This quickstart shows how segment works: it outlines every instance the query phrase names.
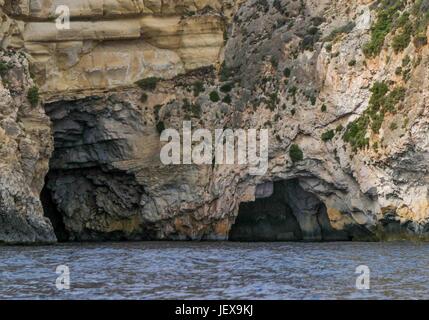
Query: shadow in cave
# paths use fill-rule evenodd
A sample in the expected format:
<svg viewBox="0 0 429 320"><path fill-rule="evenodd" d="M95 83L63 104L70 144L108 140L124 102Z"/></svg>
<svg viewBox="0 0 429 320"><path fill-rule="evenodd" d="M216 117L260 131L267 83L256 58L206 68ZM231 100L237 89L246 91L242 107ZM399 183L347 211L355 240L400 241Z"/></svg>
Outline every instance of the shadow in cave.
<svg viewBox="0 0 429 320"><path fill-rule="evenodd" d="M68 241L69 236L64 223L62 213L58 211L56 206L52 198L51 192L48 188L48 174L45 180L45 184L42 190L40 197L42 204L44 212L44 216L48 218L51 222L54 229L55 234L59 242L64 242Z"/></svg>
<svg viewBox="0 0 429 320"><path fill-rule="evenodd" d="M274 182L270 193L257 197L256 202L241 203L238 215L235 222L230 231L229 236L229 241L344 241L348 241L352 239L346 232L333 229L330 223L325 204L313 194L306 191L300 186L298 179Z"/></svg>

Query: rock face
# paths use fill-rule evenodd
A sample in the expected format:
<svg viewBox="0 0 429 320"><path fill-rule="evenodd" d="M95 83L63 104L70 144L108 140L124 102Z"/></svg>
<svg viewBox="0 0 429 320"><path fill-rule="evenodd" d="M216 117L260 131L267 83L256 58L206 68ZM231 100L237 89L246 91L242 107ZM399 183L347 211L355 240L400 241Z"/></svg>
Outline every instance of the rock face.
<svg viewBox="0 0 429 320"><path fill-rule="evenodd" d="M234 1L225 0L207 1L121 0L43 1L15 0L6 2L5 9L14 20L13 24L14 28L7 42L8 47L23 48L31 55L31 60L38 82L42 84L42 90L55 96L62 93L83 92L90 94L95 90L102 90L133 85L136 81L149 76L169 78L196 68L217 63L223 43L224 23L225 16L220 14L231 9ZM71 22L69 30L58 29L52 18L56 16L56 8L61 5L68 5Z"/></svg>
<svg viewBox="0 0 429 320"><path fill-rule="evenodd" d="M34 201L34 209L2 200L0 206L12 216L38 217L35 221L47 228L32 227L48 237L49 224L44 224L38 199L50 157L50 167L42 197L46 213L54 225L58 238L65 240L213 239L252 240L382 240L410 238L427 240L429 236L428 159L427 116L429 47L427 43L427 22L424 17L429 9L429 2L348 0L146 1L85 1L1 1L1 46L26 53L45 102L44 109L51 120L54 149L51 156L50 133L46 116L37 108L29 110L25 92L31 84L28 77L20 82L22 89L3 110L21 110L25 116L4 117L14 125L21 124L21 135L31 139L45 127L43 139L8 151L9 157L23 157L24 161L2 161L10 166L19 166L20 183L5 182ZM269 129L269 166L265 175L251 176L247 165L163 165L160 161L160 132L165 128L181 129L184 120L192 122L194 128ZM57 30L52 18L59 3L68 2L71 14L71 30ZM37 111L42 121L24 121ZM33 233L25 241L39 240ZM9 130L13 142L19 139Z"/></svg>
<svg viewBox="0 0 429 320"><path fill-rule="evenodd" d="M17 243L48 242L55 242L56 238L50 221L43 216L43 209L39 197L41 191L44 184L44 178L48 170L48 164L53 145L49 119L45 114L43 108L39 103L31 105L27 100L26 94L33 82L29 75L26 57L22 54L15 54L11 52L1 52L0 57L0 73L1 77L0 86L0 242Z"/></svg>
<svg viewBox="0 0 429 320"><path fill-rule="evenodd" d="M346 241L351 239L351 235L357 235L360 230L336 230L332 228L331 223L327 214L326 207L316 196L302 189L298 180L291 180L287 181L282 181L271 184L274 188L272 195L266 198L260 198L253 202L242 203L239 209L238 216L229 234L229 239L235 241L298 241L302 240L309 241ZM370 236L368 231L362 229L361 237Z"/></svg>

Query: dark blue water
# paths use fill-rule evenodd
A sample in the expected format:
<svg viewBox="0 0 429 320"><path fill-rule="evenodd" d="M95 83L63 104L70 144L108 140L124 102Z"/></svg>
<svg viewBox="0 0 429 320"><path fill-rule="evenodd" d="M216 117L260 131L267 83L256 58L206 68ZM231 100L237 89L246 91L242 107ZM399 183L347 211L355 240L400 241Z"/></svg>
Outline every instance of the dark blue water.
<svg viewBox="0 0 429 320"><path fill-rule="evenodd" d="M73 244L37 247L0 247L0 299L6 299L369 299L429 299L429 244L396 243L237 243L143 242L135 243ZM367 265L370 270L370 290L356 290L356 267L360 265ZM58 276L55 271L58 265L67 265L70 271L70 290L58 290L55 284Z"/></svg>

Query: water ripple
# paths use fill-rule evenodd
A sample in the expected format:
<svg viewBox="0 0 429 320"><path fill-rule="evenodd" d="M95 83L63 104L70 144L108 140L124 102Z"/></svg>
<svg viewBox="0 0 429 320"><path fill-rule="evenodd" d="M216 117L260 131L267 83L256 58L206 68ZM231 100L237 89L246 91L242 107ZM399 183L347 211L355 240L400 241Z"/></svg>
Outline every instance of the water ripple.
<svg viewBox="0 0 429 320"><path fill-rule="evenodd" d="M398 243L241 243L141 242L137 243L71 244L37 247L0 247L0 299L6 299L370 299L429 299L429 244ZM355 271L357 265L368 265L371 271L371 289L362 291L355 289L356 276ZM71 275L71 290L58 291L55 286L57 265L68 265Z"/></svg>

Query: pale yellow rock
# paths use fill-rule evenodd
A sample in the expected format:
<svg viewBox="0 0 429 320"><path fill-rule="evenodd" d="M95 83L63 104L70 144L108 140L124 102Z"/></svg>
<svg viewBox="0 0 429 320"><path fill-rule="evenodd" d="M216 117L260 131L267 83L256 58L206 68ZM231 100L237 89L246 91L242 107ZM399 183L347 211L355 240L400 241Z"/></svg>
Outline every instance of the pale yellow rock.
<svg viewBox="0 0 429 320"><path fill-rule="evenodd" d="M176 14L181 14L189 12L195 12L208 7L214 10L220 11L224 1L218 0L17 0L14 4L15 11L20 16L43 19L53 18L57 16L57 8L61 6L68 7L71 18L84 18L88 17L95 18L118 16L130 16L142 13L151 13L167 15Z"/></svg>
<svg viewBox="0 0 429 320"><path fill-rule="evenodd" d="M137 81L145 77L154 76L167 79L193 69L217 64L224 43L223 36L225 25L220 15L214 14L214 10L221 12L224 1L198 1L89 0L66 1L62 0L34 0L14 2L8 9L11 18L4 14L0 14L0 23L1 47L24 48L29 55L38 84L43 92L66 95L78 91L102 90L132 85ZM70 29L58 29L55 21L57 6L64 5L68 7L71 15ZM198 11L209 7L213 9L202 15L188 15L187 13Z"/></svg>
<svg viewBox="0 0 429 320"><path fill-rule="evenodd" d="M55 69L45 64L44 76L46 80L45 84L42 88L46 91L56 93L64 91L72 92L82 90L112 88L120 86L133 85L135 81L145 77L152 76L170 78L185 71L183 64L179 56L171 51L159 49L141 41L125 41L120 43L116 42L101 43L88 53L80 57L83 44L77 42L60 44L66 51L62 54L58 54L62 50L57 46L52 54ZM66 69L58 66L73 65L73 67ZM71 50L76 54L69 54ZM67 51L66 45L70 46Z"/></svg>
<svg viewBox="0 0 429 320"><path fill-rule="evenodd" d="M26 24L24 35L24 40L28 42L53 42L64 41L87 40L105 40L128 39L135 39L140 37L140 25L138 20L118 20L114 21L92 22L72 22L69 30L61 30L57 29L56 24L51 22L31 23Z"/></svg>
<svg viewBox="0 0 429 320"><path fill-rule="evenodd" d="M57 8L61 6L66 6L69 10L71 18L79 18L90 17L94 18L115 15L125 15L136 14L142 12L143 4L143 0L30 0L25 0L20 2L21 15L27 17L47 19L57 16Z"/></svg>

